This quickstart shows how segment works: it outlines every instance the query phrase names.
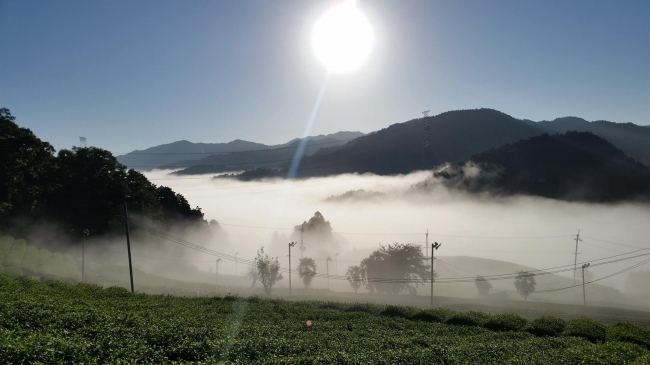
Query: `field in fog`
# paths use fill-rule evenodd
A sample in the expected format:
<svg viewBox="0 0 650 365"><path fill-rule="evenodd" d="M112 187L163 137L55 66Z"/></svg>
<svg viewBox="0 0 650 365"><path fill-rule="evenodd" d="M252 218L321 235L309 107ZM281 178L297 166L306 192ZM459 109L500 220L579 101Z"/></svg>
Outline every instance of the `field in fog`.
<svg viewBox="0 0 650 365"><path fill-rule="evenodd" d="M462 267L464 261L455 256L466 256L501 261L532 268L541 269L573 264L576 232L580 231L579 263L650 247L646 237L650 236L650 206L634 204L619 204L613 205L574 203L529 197L495 198L487 196L467 196L440 188L428 193L417 193L410 189L412 185L425 179L430 173L421 172L400 176L349 175L293 181L271 180L244 182L227 179L213 179L209 176L179 177L168 175L168 171L153 171L145 174L156 184L169 186L185 196L192 206L201 206L207 220L216 219L227 232L228 242L212 247L229 254L238 253L238 257L251 259L262 245L279 257L282 266L287 266L286 245L272 244L271 235L275 232L289 236L297 225L310 219L317 210L331 223L339 249L328 252L332 259L338 252L338 262L330 262L329 274L344 274L348 266L355 265L381 244L397 242L425 245L425 232L429 229L429 242L442 242L443 246L436 253L443 265L438 264L439 278L510 273L516 266L495 263ZM644 257L590 269L594 278L599 278L642 261ZM386 194L375 197L326 202L328 197L359 189ZM627 273L598 282L622 290ZM304 255L317 258L318 272L326 273L323 253L310 252L309 241ZM559 280L543 282L538 289L546 289L565 286L570 280ZM234 262L223 261L220 271L225 274L235 274ZM333 290L351 290L347 282L331 280L330 285ZM211 257L183 250L184 257L209 261ZM513 289L511 282L495 283L495 288ZM314 286L323 288L327 286L325 279L315 279ZM213 264L208 262L195 264L206 271L210 270ZM475 295L474 283L445 285L466 286ZM572 271L561 274L565 279L572 278ZM240 263L237 271L241 276L245 270ZM294 259L300 251L293 249ZM453 293L452 289L439 289Z"/></svg>

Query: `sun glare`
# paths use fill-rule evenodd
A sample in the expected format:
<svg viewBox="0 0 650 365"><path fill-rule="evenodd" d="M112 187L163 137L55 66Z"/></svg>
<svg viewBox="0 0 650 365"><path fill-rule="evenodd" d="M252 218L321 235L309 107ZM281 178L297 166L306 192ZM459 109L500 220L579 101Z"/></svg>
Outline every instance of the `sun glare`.
<svg viewBox="0 0 650 365"><path fill-rule="evenodd" d="M353 71L362 65L370 54L374 41L372 29L366 18L357 8L353 1L346 2L329 10L319 19L314 28L312 36L312 45L318 60L326 66L330 72L336 73Z"/></svg>

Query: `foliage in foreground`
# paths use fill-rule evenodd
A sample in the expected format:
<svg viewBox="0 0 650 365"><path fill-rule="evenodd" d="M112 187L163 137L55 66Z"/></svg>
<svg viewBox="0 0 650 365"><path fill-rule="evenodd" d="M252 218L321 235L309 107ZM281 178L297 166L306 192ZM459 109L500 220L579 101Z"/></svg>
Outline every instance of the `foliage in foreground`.
<svg viewBox="0 0 650 365"><path fill-rule="evenodd" d="M0 274L0 363L168 363L172 362L237 363L383 364L406 363L469 364L602 364L647 363L650 353L647 348L648 330L629 324L601 325L586 321L572 321L567 324L561 319L544 319L542 324L509 315L491 315L475 312L461 313L448 310L421 310L417 308L328 302L295 302L271 299L227 297L194 298L132 294L121 288L104 289L90 284L71 285L56 281L41 282L27 277L12 278ZM556 332L549 330L537 337L528 330L533 327L558 328L550 324L564 323L567 329ZM604 340L593 344L583 333L600 333L601 326L606 332ZM470 320L473 325L467 326L460 319Z"/></svg>

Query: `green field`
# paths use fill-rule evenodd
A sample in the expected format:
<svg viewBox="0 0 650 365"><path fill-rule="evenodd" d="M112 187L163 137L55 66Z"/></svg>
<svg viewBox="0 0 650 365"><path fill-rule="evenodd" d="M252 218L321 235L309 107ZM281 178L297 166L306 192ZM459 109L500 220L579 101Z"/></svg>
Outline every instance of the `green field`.
<svg viewBox="0 0 650 365"><path fill-rule="evenodd" d="M418 308L363 304L227 297L193 298L138 294L132 294L121 288L103 288L87 284L73 285L55 281L43 282L28 278L0 275L0 363L7 363L276 363L325 364L337 363L366 364L424 363L437 364L650 364L650 330L629 324L605 324L585 319L564 320L550 316L531 320L515 315L491 315L479 312L457 312L446 309L423 310Z"/></svg>

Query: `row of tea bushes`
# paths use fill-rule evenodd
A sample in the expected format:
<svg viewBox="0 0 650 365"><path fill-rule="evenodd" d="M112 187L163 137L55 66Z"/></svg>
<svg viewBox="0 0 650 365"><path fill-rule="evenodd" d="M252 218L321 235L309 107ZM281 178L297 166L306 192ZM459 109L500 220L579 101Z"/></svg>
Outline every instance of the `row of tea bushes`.
<svg viewBox="0 0 650 365"><path fill-rule="evenodd" d="M53 253L46 249L39 249L32 245L28 245L24 239L15 239L9 235L0 236L0 270L6 274L12 276L19 276L23 275L47 278L74 279L81 277L73 258L69 254Z"/></svg>

